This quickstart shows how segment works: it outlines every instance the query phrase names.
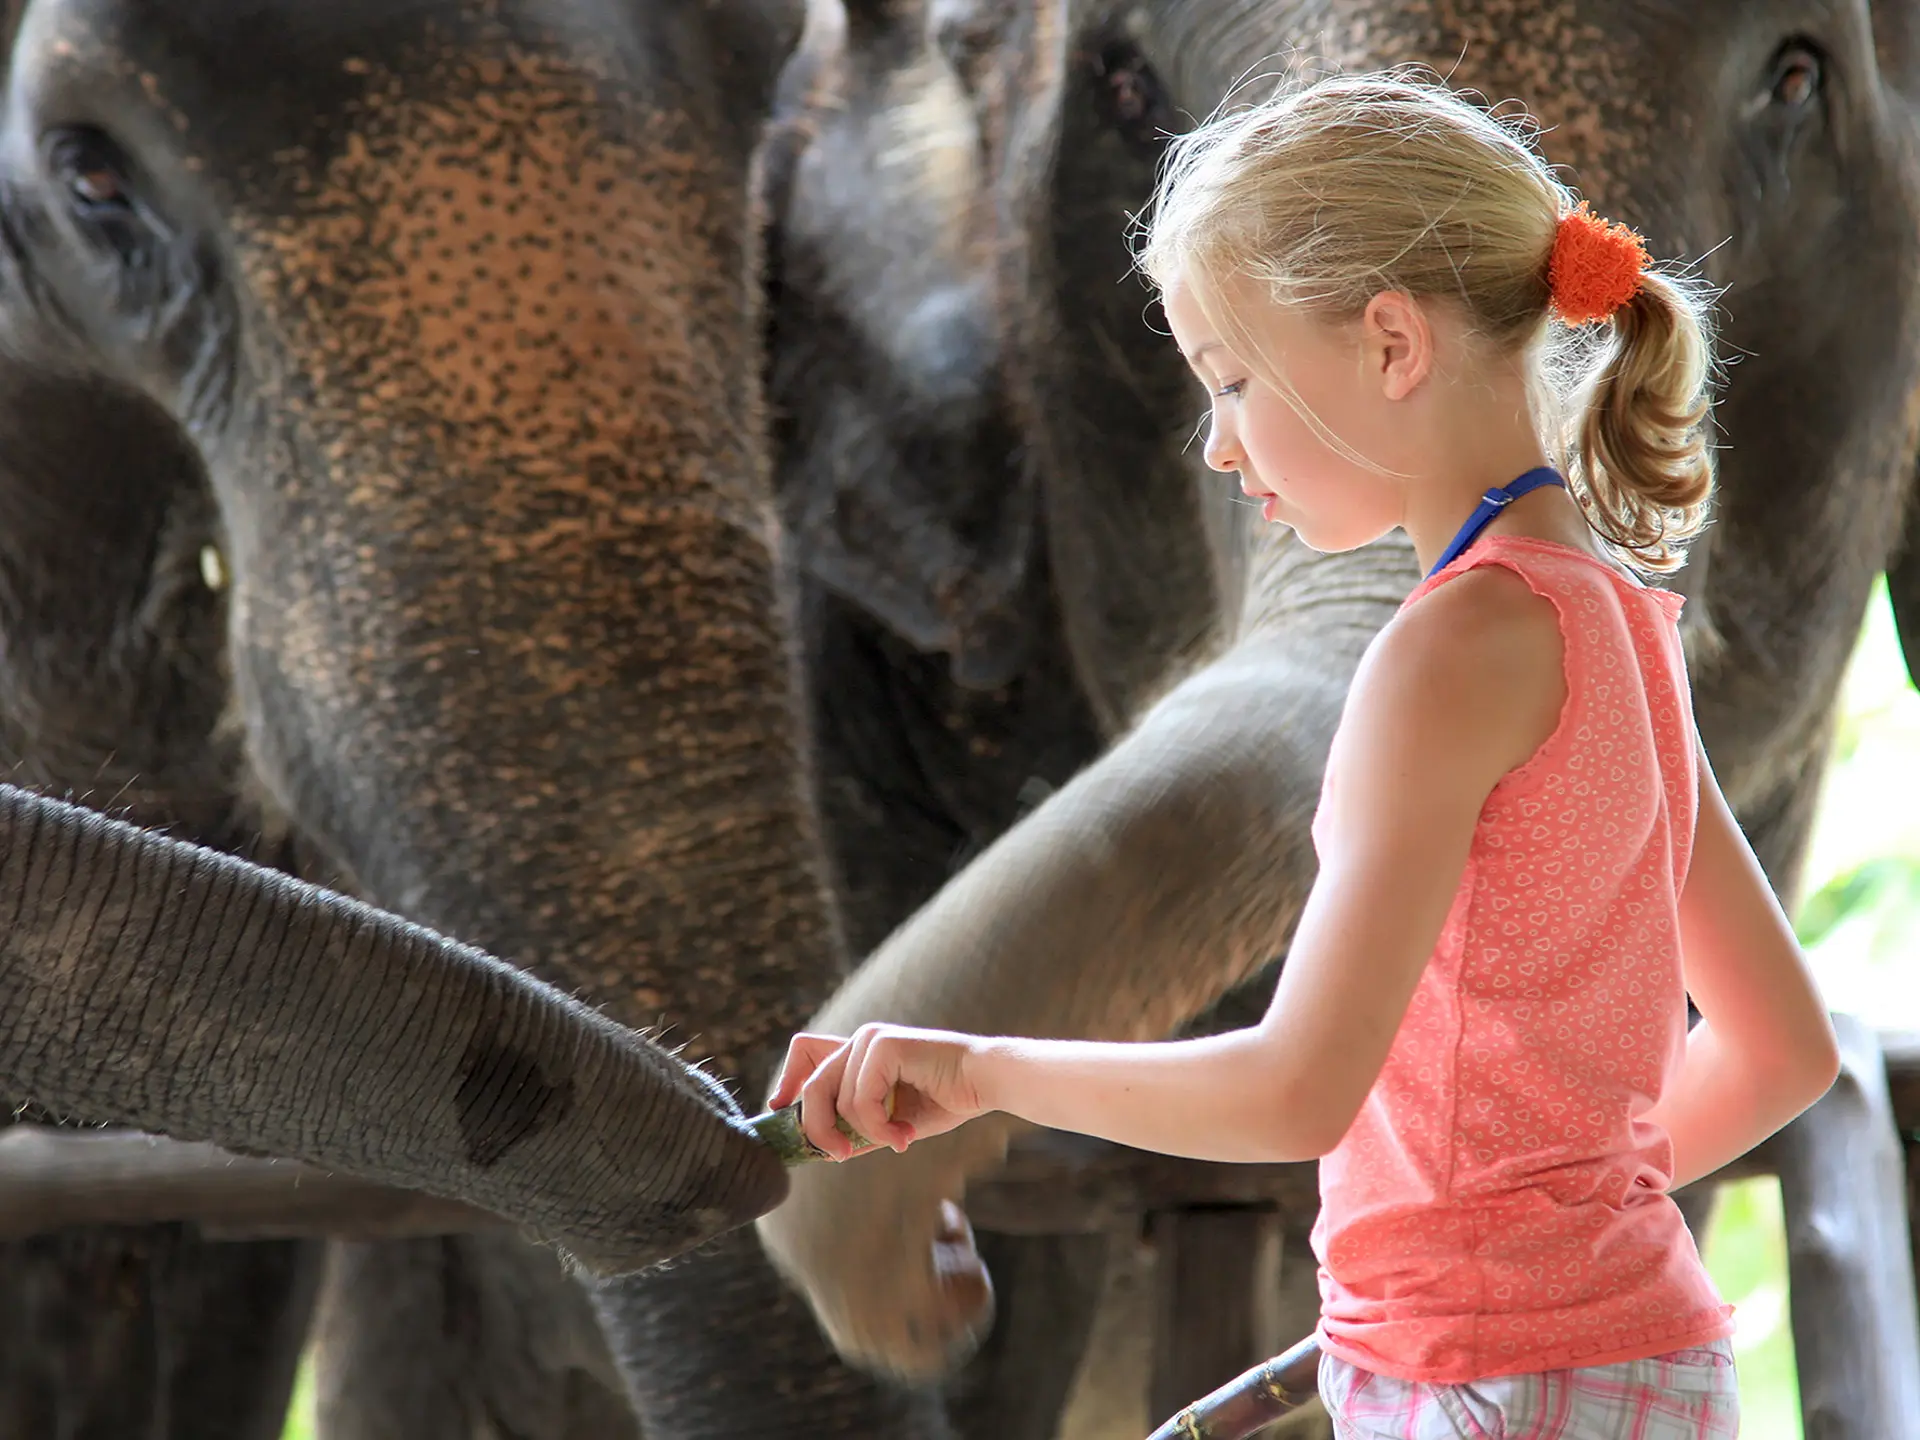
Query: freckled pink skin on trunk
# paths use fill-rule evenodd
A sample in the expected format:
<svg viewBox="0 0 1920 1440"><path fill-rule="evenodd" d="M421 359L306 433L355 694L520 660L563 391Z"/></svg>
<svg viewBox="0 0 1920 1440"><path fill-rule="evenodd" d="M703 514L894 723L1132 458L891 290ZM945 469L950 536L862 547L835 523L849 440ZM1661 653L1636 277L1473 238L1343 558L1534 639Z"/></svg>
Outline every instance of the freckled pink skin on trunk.
<svg viewBox="0 0 1920 1440"><path fill-rule="evenodd" d="M318 449L325 471L295 465L235 538L235 636L269 781L378 895L429 921L444 917L640 1027L670 1024L689 1051L735 1077L759 1069L801 1013L787 996L819 990L836 962L831 919L820 890L773 555L777 537L758 440L747 334L709 332L699 320L730 304L744 313L741 217L720 210L725 177L662 116L639 117L628 134L605 135L593 76L520 54L507 71L451 56L441 103L371 92L342 150L285 213L239 233L248 293L284 339L286 371L267 392L293 447ZM302 805L308 772L381 777L363 791ZM310 565L268 565L265 548L291 529L310 536ZM276 733L296 706L298 735Z"/></svg>

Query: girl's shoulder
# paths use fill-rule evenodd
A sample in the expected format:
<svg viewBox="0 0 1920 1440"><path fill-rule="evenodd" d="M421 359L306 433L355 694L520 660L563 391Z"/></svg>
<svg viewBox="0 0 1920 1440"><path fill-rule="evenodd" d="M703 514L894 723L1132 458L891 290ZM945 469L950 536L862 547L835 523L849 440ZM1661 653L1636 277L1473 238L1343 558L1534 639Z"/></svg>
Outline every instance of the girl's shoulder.
<svg viewBox="0 0 1920 1440"><path fill-rule="evenodd" d="M1466 673L1507 668L1532 659L1557 670L1562 642L1557 608L1526 572L1482 558L1470 565L1466 556L1412 593L1383 633L1383 660L1437 671L1458 668Z"/></svg>
<svg viewBox="0 0 1920 1440"><path fill-rule="evenodd" d="M1363 706L1374 720L1436 732L1445 729L1481 733L1507 756L1504 769L1530 754L1554 727L1567 695L1561 622L1556 606L1541 596L1525 577L1504 566L1484 565L1473 567L1402 609L1374 640L1350 693L1350 705Z"/></svg>

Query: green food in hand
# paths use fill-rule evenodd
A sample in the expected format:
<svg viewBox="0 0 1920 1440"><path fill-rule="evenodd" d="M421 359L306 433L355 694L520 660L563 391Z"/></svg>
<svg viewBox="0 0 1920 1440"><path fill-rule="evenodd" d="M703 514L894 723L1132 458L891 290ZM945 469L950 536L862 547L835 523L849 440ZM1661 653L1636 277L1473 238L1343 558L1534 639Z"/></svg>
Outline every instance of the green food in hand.
<svg viewBox="0 0 1920 1440"><path fill-rule="evenodd" d="M772 1147L788 1167L831 1158L806 1137L800 1126L800 1106L797 1102L779 1110L765 1112L750 1119L748 1123L758 1136ZM873 1148L874 1143L852 1129L843 1117L836 1117L836 1128L853 1142L856 1151Z"/></svg>

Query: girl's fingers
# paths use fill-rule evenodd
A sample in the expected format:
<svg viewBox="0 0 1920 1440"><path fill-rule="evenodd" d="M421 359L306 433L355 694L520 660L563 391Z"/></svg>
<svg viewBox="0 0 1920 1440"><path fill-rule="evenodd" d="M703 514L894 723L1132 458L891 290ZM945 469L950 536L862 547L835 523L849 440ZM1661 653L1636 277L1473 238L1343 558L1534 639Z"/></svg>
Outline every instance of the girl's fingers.
<svg viewBox="0 0 1920 1440"><path fill-rule="evenodd" d="M904 1150L912 1135L892 1119L888 1102L896 1083L901 1080L904 1060L902 1051L913 1042L879 1033L868 1035L857 1064L850 1064L842 1089L841 1109L855 1129L878 1144L888 1144L897 1150Z"/></svg>
<svg viewBox="0 0 1920 1440"><path fill-rule="evenodd" d="M942 1049L964 1039L935 1032L919 1032L869 1022L848 1038L802 1032L792 1037L786 1061L768 1103L774 1110L800 1102L800 1131L811 1145L836 1160L848 1160L855 1152L854 1142L839 1127L840 1120L870 1141L904 1151L915 1139L951 1128L959 1119L942 1108L950 1059Z"/></svg>
<svg viewBox="0 0 1920 1440"><path fill-rule="evenodd" d="M834 1099L839 1111L857 1133L878 1142L882 1136L867 1128L854 1104L860 1075L868 1066L873 1046L879 1032L879 1026L868 1024L859 1028L849 1042L847 1062L841 1072L839 1087ZM849 1140L844 1154L836 1153L841 1158L850 1157L853 1147Z"/></svg>
<svg viewBox="0 0 1920 1440"><path fill-rule="evenodd" d="M841 1112L856 1130L877 1144L892 1144L897 1151L900 1147L893 1136L893 1118L887 1114L887 1097L900 1073L900 1042L869 1032L863 1027L854 1037L856 1052L841 1085Z"/></svg>
<svg viewBox="0 0 1920 1440"><path fill-rule="evenodd" d="M792 1103L799 1095L804 1084L821 1062L844 1043L843 1038L802 1032L792 1037L786 1059L766 1108L778 1110Z"/></svg>
<svg viewBox="0 0 1920 1440"><path fill-rule="evenodd" d="M844 1159L851 1148L850 1143L836 1128L839 1094L848 1059L851 1042L841 1042L816 1067L800 1089L801 1115L801 1131L816 1148L835 1159Z"/></svg>

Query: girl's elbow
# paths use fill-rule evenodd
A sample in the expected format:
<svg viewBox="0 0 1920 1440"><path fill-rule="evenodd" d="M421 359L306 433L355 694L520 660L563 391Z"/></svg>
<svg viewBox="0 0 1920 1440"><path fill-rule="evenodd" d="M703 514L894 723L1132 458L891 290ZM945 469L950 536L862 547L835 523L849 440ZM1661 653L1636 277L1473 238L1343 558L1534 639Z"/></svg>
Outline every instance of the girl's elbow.
<svg viewBox="0 0 1920 1440"><path fill-rule="evenodd" d="M1357 1116L1357 1111L1343 1114L1339 1108L1320 1104L1304 1104L1279 1117L1280 1123L1270 1131L1269 1163L1301 1163L1320 1159L1339 1145Z"/></svg>
<svg viewBox="0 0 1920 1440"><path fill-rule="evenodd" d="M1844 1059L1836 1042L1830 1034L1824 1040L1817 1036L1794 1047L1785 1054L1776 1048L1772 1064L1755 1079L1776 1097L1776 1101L1793 1119L1801 1116L1821 1101L1841 1078L1844 1070Z"/></svg>
<svg viewBox="0 0 1920 1440"><path fill-rule="evenodd" d="M1266 1097L1262 1144L1270 1164L1316 1161L1338 1146L1359 1114L1372 1083L1370 1076L1363 1086L1349 1078L1329 1074L1330 1067L1320 1064L1302 1065L1298 1056L1289 1054L1281 1062L1267 1067L1257 1083L1259 1093Z"/></svg>
<svg viewBox="0 0 1920 1440"><path fill-rule="evenodd" d="M1809 1107L1823 1097L1838 1079L1843 1069L1844 1063L1837 1039L1829 1025L1822 1044L1816 1046L1809 1062L1809 1086L1811 1093L1808 1102Z"/></svg>

